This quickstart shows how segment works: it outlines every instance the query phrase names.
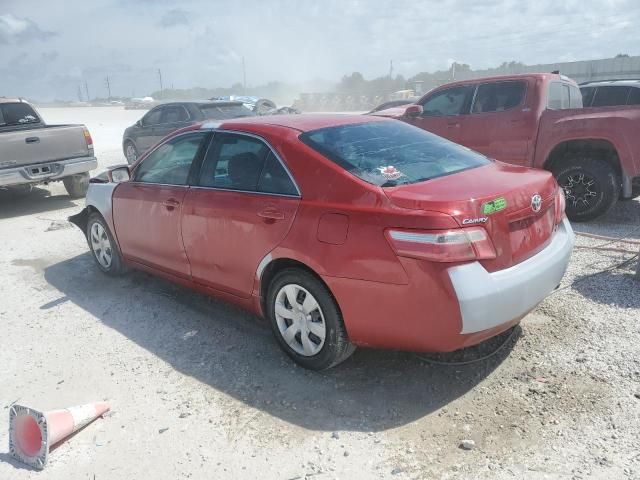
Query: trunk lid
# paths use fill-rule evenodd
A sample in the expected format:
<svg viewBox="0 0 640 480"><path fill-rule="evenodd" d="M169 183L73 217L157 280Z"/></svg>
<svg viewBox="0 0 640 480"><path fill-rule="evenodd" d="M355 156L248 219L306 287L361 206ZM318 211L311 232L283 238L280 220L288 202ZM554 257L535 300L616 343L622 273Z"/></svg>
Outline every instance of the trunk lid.
<svg viewBox="0 0 640 480"><path fill-rule="evenodd" d="M497 252L497 259L481 261L488 271L495 271L510 267L536 254L548 244L555 229L555 199L557 185L550 172L494 162L488 165L418 183L384 188L385 194L394 205L403 208L441 212L450 215L461 227L478 226L485 227ZM538 200L540 195L540 209L536 211Z"/></svg>

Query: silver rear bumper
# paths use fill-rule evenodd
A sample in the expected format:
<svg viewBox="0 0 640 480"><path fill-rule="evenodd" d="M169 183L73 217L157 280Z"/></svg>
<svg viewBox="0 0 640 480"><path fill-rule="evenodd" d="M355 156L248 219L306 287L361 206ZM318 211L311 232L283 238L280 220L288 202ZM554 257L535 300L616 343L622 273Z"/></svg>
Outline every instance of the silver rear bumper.
<svg viewBox="0 0 640 480"><path fill-rule="evenodd" d="M71 175L88 172L97 168L97 159L93 156L83 157L46 163L9 168L0 170L0 186L10 186L24 184L45 182L58 180Z"/></svg>
<svg viewBox="0 0 640 480"><path fill-rule="evenodd" d="M556 231L551 242L546 248L530 258L510 268L491 273L487 272L479 262L475 262L450 268L448 272L459 302L462 319L462 334L473 333L493 328L512 321L525 315L534 308L551 292L558 286L567 268L575 240L575 236L568 220L565 218Z"/></svg>

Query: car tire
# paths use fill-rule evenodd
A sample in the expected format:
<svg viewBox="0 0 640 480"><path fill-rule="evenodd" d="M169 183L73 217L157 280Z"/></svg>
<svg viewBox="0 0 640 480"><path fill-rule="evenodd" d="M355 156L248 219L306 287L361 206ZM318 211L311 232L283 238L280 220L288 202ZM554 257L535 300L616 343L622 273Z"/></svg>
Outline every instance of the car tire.
<svg viewBox="0 0 640 480"><path fill-rule="evenodd" d="M137 160L139 156L138 150L135 145L132 141L126 141L123 148L126 159L129 165L134 164Z"/></svg>
<svg viewBox="0 0 640 480"><path fill-rule="evenodd" d="M313 370L322 370L330 368L346 360L355 350L355 346L349 341L339 307L327 287L313 275L301 269L287 269L278 273L272 280L267 293L266 305L267 315L277 342L290 358L303 367ZM293 303L289 300L293 297Z"/></svg>
<svg viewBox="0 0 640 480"><path fill-rule="evenodd" d="M69 195L73 198L85 198L89 185L90 176L88 172L80 174L74 175L64 178L63 179L63 183Z"/></svg>
<svg viewBox="0 0 640 480"><path fill-rule="evenodd" d="M86 234L88 243L94 260L99 269L104 273L111 276L117 276L125 273L126 269L117 245L103 217L99 213L95 212L88 217Z"/></svg>
<svg viewBox="0 0 640 480"><path fill-rule="evenodd" d="M571 221L580 222L590 221L604 214L612 208L619 198L621 187L620 180L613 166L604 161L587 157L572 157L561 162L553 168L553 173L558 183L564 189L566 200L566 214Z"/></svg>

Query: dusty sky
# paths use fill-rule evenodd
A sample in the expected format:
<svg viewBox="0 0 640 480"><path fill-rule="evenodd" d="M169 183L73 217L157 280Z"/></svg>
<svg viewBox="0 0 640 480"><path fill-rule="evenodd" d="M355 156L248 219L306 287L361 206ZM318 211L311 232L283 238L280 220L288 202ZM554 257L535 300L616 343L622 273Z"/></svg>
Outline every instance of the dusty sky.
<svg viewBox="0 0 640 480"><path fill-rule="evenodd" d="M619 53L640 54L640 3L636 0L538 0L534 2L519 0L445 0L441 1L363 0L0 0L0 95L19 95L45 100L56 98L76 99L77 86L87 80L91 96L106 96L105 77L110 76L112 95L144 95L159 88L157 70L161 68L165 87L177 88L227 86L242 79L242 56L246 59L247 83L254 86L272 80L302 82L316 79L337 80L344 74L359 70L368 78L389 73L389 60L394 60L394 72L409 76L419 72L447 68L453 60L482 69L515 59L529 64L611 57Z"/></svg>

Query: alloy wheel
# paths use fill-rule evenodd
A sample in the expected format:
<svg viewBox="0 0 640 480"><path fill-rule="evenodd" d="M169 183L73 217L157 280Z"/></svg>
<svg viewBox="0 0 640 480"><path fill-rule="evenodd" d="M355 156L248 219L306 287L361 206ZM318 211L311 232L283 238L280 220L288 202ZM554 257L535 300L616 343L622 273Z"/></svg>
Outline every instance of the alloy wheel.
<svg viewBox="0 0 640 480"><path fill-rule="evenodd" d="M596 180L590 176L580 172L579 174L569 175L561 186L564 190L567 203L573 207L577 207L581 206L586 207L590 206L592 200L598 197L598 190Z"/></svg>

